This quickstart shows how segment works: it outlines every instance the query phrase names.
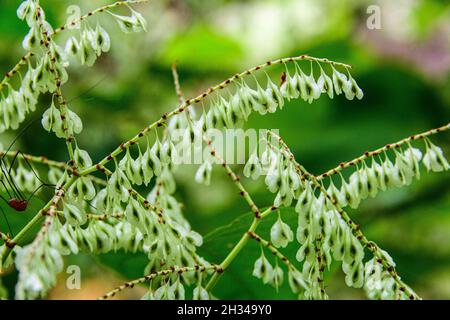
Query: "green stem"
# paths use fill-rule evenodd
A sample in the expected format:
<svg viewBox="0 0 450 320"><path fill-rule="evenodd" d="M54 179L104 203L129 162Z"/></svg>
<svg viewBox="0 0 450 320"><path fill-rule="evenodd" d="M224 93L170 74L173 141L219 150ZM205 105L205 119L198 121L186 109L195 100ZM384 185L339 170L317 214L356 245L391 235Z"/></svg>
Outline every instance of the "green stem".
<svg viewBox="0 0 450 320"><path fill-rule="evenodd" d="M450 130L450 123L447 124L438 128L432 129L422 133L413 135L393 143L388 144L382 147L370 152L366 152L361 156L350 161L341 163L336 167L316 177L316 181L320 181L332 175L337 174L344 169L351 166L362 162L369 158L377 155L387 151L390 149L399 148L403 145L418 140L423 139L429 136L437 134L445 131Z"/></svg>
<svg viewBox="0 0 450 320"><path fill-rule="evenodd" d="M149 125L131 139L123 143L119 146L109 155L103 159L98 164L86 169L79 174L84 175L94 172L98 166L103 167L130 146L135 144L150 131L165 124L170 118L185 111L190 106L203 101L214 93L225 88L240 79L250 75L258 71L272 66L300 61L307 61L324 63L335 66L339 66L347 68L351 68L351 66L343 63L336 62L323 58L317 58L306 55L299 55L301 56L276 59L256 66L237 74L210 88L196 97L187 100L174 110L169 113L166 113L158 120Z"/></svg>
<svg viewBox="0 0 450 320"><path fill-rule="evenodd" d="M45 216L46 213L54 203L54 197L44 206L44 208L39 211L15 237L11 240L13 246L5 248L5 250L1 253L0 258L0 266L5 261L12 249L12 247L16 245L20 245L22 240L25 236L36 224L40 223ZM73 176L60 188L66 190L77 180L77 176Z"/></svg>
<svg viewBox="0 0 450 320"><path fill-rule="evenodd" d="M206 286L206 291L211 291L218 281L223 273L231 264L250 240L252 239L249 233L254 233L264 218L268 216L273 210L273 207L267 209L263 212L259 218L255 217L250 227L243 235L239 241L229 253L220 265L221 269L219 270L222 272L215 272Z"/></svg>

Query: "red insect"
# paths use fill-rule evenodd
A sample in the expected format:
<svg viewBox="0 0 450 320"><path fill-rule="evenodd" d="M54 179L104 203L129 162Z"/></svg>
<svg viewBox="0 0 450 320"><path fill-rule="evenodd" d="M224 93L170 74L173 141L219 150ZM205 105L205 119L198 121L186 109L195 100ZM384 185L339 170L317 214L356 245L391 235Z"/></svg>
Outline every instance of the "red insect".
<svg viewBox="0 0 450 320"><path fill-rule="evenodd" d="M22 212L26 210L28 206L28 201L26 200L20 200L15 198L8 200L8 205L12 208L19 212Z"/></svg>
<svg viewBox="0 0 450 320"><path fill-rule="evenodd" d="M18 212L24 212L28 207L30 199L36 194L36 192L44 186L54 187L55 186L42 181L21 151L17 151L8 167L5 158L17 140L30 126L34 121L25 127L13 141L8 148L0 157L0 185L4 190L8 197L8 198L1 194L0 197L8 206ZM42 183L38 188L37 187L27 199L17 185L14 179L12 170L19 155L20 155L38 180ZM8 226L10 233L12 233L8 220L2 208L0 208Z"/></svg>

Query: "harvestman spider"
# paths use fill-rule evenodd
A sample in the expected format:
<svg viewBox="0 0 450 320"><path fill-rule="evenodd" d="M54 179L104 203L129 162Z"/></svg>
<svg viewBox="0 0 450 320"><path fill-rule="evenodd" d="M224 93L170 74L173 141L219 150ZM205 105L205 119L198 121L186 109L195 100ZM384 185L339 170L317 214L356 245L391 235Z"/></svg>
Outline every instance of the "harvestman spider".
<svg viewBox="0 0 450 320"><path fill-rule="evenodd" d="M8 168L5 159L6 156L16 142L26 131L34 121L32 121L22 130L12 142L8 148L0 158L0 191L3 186L9 198L8 200L0 193L0 199L4 201L11 208L18 212L22 212L26 210L31 199L42 187L49 187L54 188L57 186L45 182L41 180L23 153L19 149L15 154ZM40 183L42 184L34 190L28 198L25 198L23 194L16 184L11 174L14 164L20 154L23 159ZM66 103L69 103L87 94L105 80L108 76L105 76L81 94L73 98ZM10 226L3 208L0 205L0 209L8 226L10 234L12 234ZM90 206L93 206L89 203Z"/></svg>
<svg viewBox="0 0 450 320"><path fill-rule="evenodd" d="M4 188L9 199L0 194L0 198L11 208L18 212L22 212L26 210L31 199L41 188L46 186L54 188L56 186L54 185L46 183L39 177L30 163L20 150L17 151L8 167L5 158L19 137L22 136L34 121L26 126L12 142L8 148L0 158L0 185ZM19 155L20 155L30 169L41 184L31 194L28 198L26 198L15 182L12 172L13 167ZM5 220L8 226L10 234L12 232L7 218L2 208L0 207Z"/></svg>

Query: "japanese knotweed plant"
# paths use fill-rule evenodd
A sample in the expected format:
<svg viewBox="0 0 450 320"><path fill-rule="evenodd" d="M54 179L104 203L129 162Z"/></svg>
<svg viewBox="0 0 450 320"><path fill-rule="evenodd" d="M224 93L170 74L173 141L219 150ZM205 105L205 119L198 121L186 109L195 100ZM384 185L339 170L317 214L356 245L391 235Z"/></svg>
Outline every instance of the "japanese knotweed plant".
<svg viewBox="0 0 450 320"><path fill-rule="evenodd" d="M420 178L422 165L429 171L441 172L450 169L441 149L430 141L430 136L450 129L450 124L403 139L344 163L318 176L311 174L297 161L284 141L277 133L270 131L258 140L263 153L253 152L243 168L244 176L253 180L263 179L269 192L274 194L273 204L264 210L259 208L245 188L241 179L220 153L210 133L211 129L241 128L252 114L266 115L282 109L286 100L298 99L311 103L325 95L331 99L342 94L349 100L363 99L363 92L351 75L349 65L303 55L270 61L235 75L192 99L183 98L175 68L174 75L179 102L177 107L150 124L97 163L93 162L88 152L79 147L76 137L83 129L82 120L72 111L61 90L69 79L68 68L71 64L93 66L98 56L110 50L110 37L99 21L95 24L86 22L101 13L108 13L125 33L145 31L148 26L143 16L130 6L147 0L121 1L99 8L57 29L50 25L38 0L25 0L16 13L30 28L23 41L23 47L28 52L1 82L0 131L16 130L36 108L40 95L51 94L52 102L42 116L42 126L51 134L65 140L69 157L65 163L25 154L12 166L18 151L0 150L2 161L1 180L13 179L17 188L31 192L40 186L40 179L26 163L31 162L48 168L47 177L56 187L52 198L16 236L1 232L0 269L5 270L15 265L19 273L16 291L16 299L32 299L44 297L55 284L57 275L63 270L63 257L81 252L98 254L122 250L132 253L140 252L148 255L148 264L141 278L129 282L102 296L109 299L121 291L140 283L148 283L148 290L143 299L210 299L215 285L249 241L255 240L261 245L261 255L254 263L253 275L276 288L287 280L292 291L302 299L327 299L323 274L333 260L341 262L347 286L364 289L368 297L374 299L419 299L418 295L402 281L389 254L367 238L345 210L349 207L356 209L362 201L390 188L405 187ZM180 165L179 157L188 150L195 156L204 149L192 147L199 144L206 149L194 178L199 183L210 184L213 167L218 164L224 169L254 214L253 222L223 261L208 261L197 254L197 248L202 245L202 236L192 229L183 214L183 205L173 196L177 186L173 174ZM258 227L270 214L278 217L271 229L269 241L257 234ZM283 221L283 207L294 207L298 215L298 225L290 225ZM280 85L274 82L268 71L273 65L284 68ZM296 261L290 261L281 251L289 245L298 247ZM24 242L34 226L43 223L31 244ZM58 44L56 35L64 31L73 33L64 44ZM130 15L123 16L113 12L119 6L129 7ZM149 187L146 197L135 190L136 186ZM20 76L19 86L15 87L10 83L15 74ZM352 171L348 179L343 176L344 169ZM3 163L12 167L7 173L3 168ZM1 191L8 192L8 184L4 183ZM93 177L94 172L100 173L105 178ZM181 139L174 138L177 132L182 132ZM257 77L263 72L264 81Z"/></svg>

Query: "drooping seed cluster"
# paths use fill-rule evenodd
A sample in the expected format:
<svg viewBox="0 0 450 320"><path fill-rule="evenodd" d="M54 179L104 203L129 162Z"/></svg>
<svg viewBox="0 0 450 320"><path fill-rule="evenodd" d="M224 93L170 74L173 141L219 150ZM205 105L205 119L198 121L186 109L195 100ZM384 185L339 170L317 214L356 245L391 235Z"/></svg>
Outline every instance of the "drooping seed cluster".
<svg viewBox="0 0 450 320"><path fill-rule="evenodd" d="M370 299L377 300L404 300L409 299L405 292L405 288L399 287L398 285L392 277L375 258L374 258L366 262L364 271L365 277L365 281L364 288L367 295ZM391 260L392 264L394 262Z"/></svg>
<svg viewBox="0 0 450 320"><path fill-rule="evenodd" d="M146 273L157 271L168 266L191 267L198 264L209 265L206 261L196 254L196 248L202 244L202 238L197 232L193 231L182 213L182 207L173 195L176 189L176 185L172 172L174 166L173 158L177 151L175 146L170 140L170 135L166 135L162 142L158 137L152 145L147 141L145 152L142 152L138 144L138 158L133 158L129 147L109 179L108 187L104 193L108 198L110 202L126 202L125 214L127 221L143 234L146 251L149 259L149 263L146 268ZM196 278L200 274L195 272L186 272L176 277L153 280L146 298L153 298L170 299L173 294L184 296L184 290L180 281L180 276L184 285L199 284L201 288L201 279ZM148 185L155 183L146 200L131 192L131 185ZM95 205L99 207L99 201L95 201ZM109 205L101 203L100 207Z"/></svg>
<svg viewBox="0 0 450 320"><path fill-rule="evenodd" d="M29 64L25 75L21 76L20 88L14 89L8 80L18 71L8 73L5 85L9 88L6 97L3 92L0 102L0 119L4 120L0 124L0 132L10 129L16 130L29 113L35 111L40 94L49 93L59 95L58 88L69 80L67 69L74 57L82 65L92 66L101 54L110 50L110 37L104 28L98 23L95 28L91 28L84 20L69 25L73 28L80 27L80 35L70 37L63 48L54 41L53 36L55 32L53 28L46 19L46 15L38 0L26 0L18 7L17 16L28 24L29 30L22 42L23 48L30 53L34 60L29 59L23 62ZM78 134L82 128L81 120L76 114L65 106L57 105L53 102L49 109L43 115L42 124L47 131L53 131L58 137L67 138L74 134ZM139 32L146 29L146 22L142 15L128 6L131 12L131 16L122 16L109 12L124 32ZM59 100L59 104L66 103Z"/></svg>
<svg viewBox="0 0 450 320"><path fill-rule="evenodd" d="M255 88L245 82L243 78L236 79L236 92L227 98L221 95L212 99L211 107L203 112L197 117L195 111L191 105L185 113L176 115L169 121L169 132L175 132L180 129L183 133L179 142L175 142L178 157L186 157L190 159L201 159L201 164L196 175L196 181L200 183L209 184L212 168L216 161L213 157L203 153L201 142L210 135L210 131L218 129L224 129L241 128L253 112L262 115L273 113L282 108L287 100L300 98L310 103L325 93L331 98L336 94L345 93L346 98L351 100L356 96L359 100L364 96L362 91L348 72L348 76L336 70L331 62L322 62L316 61L319 68L320 76L316 79L312 62L310 74L306 75L296 61L287 61L294 65L295 72L292 76L286 63L286 70L283 74L281 86L276 85L268 75L266 84L263 88L255 77ZM251 168L246 168L246 173L255 176L264 173L261 167L254 157L250 161ZM330 66L332 72L332 76L328 76L322 65Z"/></svg>
<svg viewBox="0 0 450 320"><path fill-rule="evenodd" d="M253 276L254 276L262 280L264 284L269 284L277 289L284 283L284 273L283 268L279 265L279 261L286 265L288 273L288 283L293 293L301 295L305 290L309 290L310 282L309 278L304 276L299 270L294 267L289 260L278 251L275 248L280 246L271 243L265 240L253 233L249 233L250 237L258 241L261 245L261 255L255 262L253 269ZM288 232L288 237L293 237L292 231L286 228L280 217L271 229L271 238L277 237L278 232L276 229L280 227L284 229L282 232ZM275 264L273 267L264 252L265 248L275 256Z"/></svg>
<svg viewBox="0 0 450 320"><path fill-rule="evenodd" d="M290 206L295 199L297 203L295 209L298 214L298 225L296 237L301 246L298 251L296 257L299 262L303 262L303 267L300 279L308 279L308 285L303 288L301 297L309 299L319 299L325 296L322 285L324 268L329 267L333 258L338 261L342 261L343 270L346 275L346 282L348 286L362 287L363 283L364 266L363 262L364 252L363 247L353 234L352 231L342 218L329 198L318 192L311 182L303 180L301 175L297 171L292 161L283 154L271 149L267 149L263 157L270 157L272 166L269 170L265 179L268 189L277 195L274 202L274 206ZM288 224L284 223L280 216L272 227L271 232L271 241L275 247L285 248L294 239L293 232ZM253 175L247 165L247 175L257 179L257 175ZM253 165L256 156L252 155Z"/></svg>
<svg viewBox="0 0 450 320"><path fill-rule="evenodd" d="M286 67L278 87L268 75L266 86L261 86L255 76L255 85L250 85L243 78L264 66L255 67L228 80L196 99L181 101L178 109L160 119L95 166L87 151L80 149L75 141L67 171L51 167L47 178L58 187L54 198L41 214L48 217L35 240L25 247L6 241L0 248L0 256L14 246L15 264L20 273L15 296L20 299L42 298L55 283L57 275L63 268L63 257L83 251L96 254L114 251L143 252L149 257L144 277L121 286L105 298L135 284L151 281L144 299L183 299L187 297L185 286L193 286L193 299L211 299L209 276L221 274L225 267L212 265L197 254L197 248L202 245L203 238L192 229L182 212L182 206L174 196L176 185L173 175L174 169L187 157L196 164L197 157L201 161L194 180L209 185L213 166L219 158L213 148L205 155L202 145L211 141L207 130L240 128L254 112L263 115L282 109L286 100L299 99L311 103L325 93L330 98L342 94L349 100L362 99L363 93L346 66L326 60L302 56L297 60L311 60L310 72L305 73L294 58L277 60ZM317 178L308 173L294 159L287 147L275 148L271 145L259 156L255 150L244 167L244 175L255 180L263 176L269 191L276 194L273 205L266 214L294 204L299 219L295 234L280 212L270 231L270 243L249 230L244 241L253 238L261 244L261 256L254 262L253 275L276 288L284 283L284 271L279 262L287 266L289 284L292 291L305 299L327 299L323 275L333 259L342 263L346 285L357 288L364 287L370 299L410 299L412 290L401 282L394 269L395 264L388 254L367 240L342 209L348 206L356 209L361 201L391 187L403 187L420 177L420 162L430 171L438 172L450 169L441 149L425 138L426 150L397 145L353 163L355 169L347 180L340 170ZM30 111L34 111L40 94L48 92L54 94L51 106L43 113L42 124L45 129L68 141L83 130L82 120L65 103L60 88L68 79L67 67L76 59L81 65L92 66L101 54L110 50L111 40L105 29L99 23L92 29L82 18L71 26L80 25L79 36L69 37L63 49L53 41L54 32L37 0L25 0L18 9L18 17L26 21L30 29L23 41L23 46L35 59L34 63L28 60L28 70L17 91L8 83L9 92L0 102L1 132L7 129L16 129ZM33 193L39 184L39 178L19 160L12 176L18 187ZM145 31L147 27L142 15L129 7L131 16L120 16L108 11L125 33ZM210 107L197 116L193 104L204 101L206 97L233 82L237 89L227 97L217 94ZM280 251L295 240L300 244L295 258L302 265L298 270ZM150 143L148 134L151 128L160 126L171 117L161 141L156 133L155 143ZM93 168L105 174L107 180L100 183L87 174ZM227 164L222 163L248 201L249 196ZM146 198L134 190L135 185L152 188ZM364 262L364 245L375 254L370 261ZM146 135L148 140L144 148L136 142ZM264 250L269 251L275 256L275 264L271 263ZM331 177L339 173L340 183L336 186ZM265 216L256 210L256 222ZM338 66L345 68L347 74L337 71ZM327 189L323 180L329 177ZM257 206L250 199L252 210ZM114 168L105 168L109 162ZM287 67L292 63L294 72Z"/></svg>
<svg viewBox="0 0 450 320"><path fill-rule="evenodd" d="M280 87L273 83L269 77L265 89L256 81L257 88L253 89L242 80L238 85L237 92L228 99L221 97L195 121L191 108L187 116L174 118L169 129L185 129L184 144L189 145L196 139L203 141L209 129L241 127L253 111L262 115L275 112L284 106L285 100L300 98L310 103L325 93L331 98L336 94L344 93L347 99L352 100L355 96L360 100L363 96L362 91L350 75L348 77L338 71L331 64L332 76L328 76L320 64L320 77L315 80L312 64L310 74L306 75L295 62L295 73L291 75L287 67ZM305 260L302 272L289 270L289 282L293 291L307 298L318 298L324 295L319 282L322 281L323 262L317 260L316 243L318 238L325 242L330 241L325 236L325 231L320 229L308 230L312 214L313 191L301 178L290 160L282 157L268 147L262 155L260 162L255 149L244 169L244 175L257 179L263 174L267 174L265 181L270 191L277 193L274 206L290 206L294 199L298 199L304 190L308 190L311 203L308 211L303 213L304 219L309 222L303 222L301 232L305 233L301 243L302 247L296 257L301 261ZM278 267L273 268L263 253L256 262L254 268L254 275L264 282L277 286L282 280L282 269ZM280 217L271 229L271 239L274 247L286 247L294 238L293 231ZM345 259L344 269L349 275L348 283L362 287L362 254ZM332 226L336 236L345 239L354 237L345 223L339 222L339 216L335 212L325 213L322 220L327 219L328 225ZM203 155L204 159L196 174L196 182L209 184L215 158ZM330 253L331 246L322 244L323 258L328 266L331 262ZM355 239L350 241L351 247L362 251L362 245ZM347 246L342 245L342 252L337 258L343 261L343 256L346 252ZM324 205L324 199L320 200L315 197L315 206ZM312 235L308 238L305 230L310 231ZM310 284L307 279L315 279ZM268 170L262 164L268 165Z"/></svg>
<svg viewBox="0 0 450 320"><path fill-rule="evenodd" d="M364 248L348 223L342 218L341 209L347 206L357 208L361 201L369 197L375 197L379 190L409 185L414 179L420 179L420 162L429 171L441 172L450 168L441 149L425 138L425 149L424 156L420 149L412 147L408 141L406 149L400 145L385 149L382 156L376 153L354 164L354 171L347 181L339 171L341 182L339 189L331 179L327 189L315 177L304 171L292 158L292 154L283 148L270 148L271 144L266 138L262 143L270 145L259 158L256 151L251 154L244 168L244 175L255 180L266 174L265 183L270 192L275 193L274 207L289 207L296 201L295 210L298 214L298 225L296 237L301 246L298 251L296 257L299 262L303 262L303 277L311 281L304 292L303 297L317 299L322 297L323 291L320 285L323 280L322 274L325 267L329 268L332 260L341 261L347 286L355 287L378 288L369 296L375 298L390 298L395 297L410 298L405 292L405 288L399 285L381 263L364 263ZM293 241L293 233L289 225L279 217L271 229L271 243L278 248L283 248ZM264 270L272 270L266 259L262 256L257 262L258 268L262 266ZM276 277L276 273L272 272L262 279L267 284L272 277ZM376 276L366 277L374 271ZM395 265L388 255L384 252L391 262ZM264 164L270 164L266 170ZM370 166L365 162L371 160ZM256 276L261 277L260 271Z"/></svg>
<svg viewBox="0 0 450 320"><path fill-rule="evenodd" d="M0 180L4 182L0 184L0 192L6 194L10 191L15 192L7 188L7 182L10 178L20 191L31 193L35 191L40 185L39 177L37 171L26 163L21 156L18 156L13 167L10 166L10 160L6 158L2 160L5 170L0 170ZM0 144L0 150L2 149Z"/></svg>
<svg viewBox="0 0 450 320"><path fill-rule="evenodd" d="M327 191L328 195L336 200L338 205L342 208L348 206L352 208L358 208L360 201L370 197L375 197L380 190L384 192L387 188L400 187L410 185L414 179L420 179L420 163L422 163L428 171L433 171L438 172L450 169L450 167L443 154L442 149L435 145L426 138L426 150L424 156L420 149L409 146L403 150L394 149L393 154L394 160L390 159L388 154L384 152L384 157L379 156L379 160L372 156L372 161L370 166L364 161L359 165L355 172L353 172L350 176L347 182L341 174L341 185L338 189L331 179Z"/></svg>
<svg viewBox="0 0 450 320"><path fill-rule="evenodd" d="M15 263L19 273L19 278L16 287L16 299L33 299L45 297L48 291L55 285L57 276L63 269L63 257L72 254L77 254L81 251L96 254L122 250L129 252L144 252L144 242L143 235L129 223L125 221L118 221L112 218L109 222L100 221L93 219L83 226L70 223L62 223L57 217L53 217L46 233L37 246L31 244L24 247L15 246L16 259Z"/></svg>

